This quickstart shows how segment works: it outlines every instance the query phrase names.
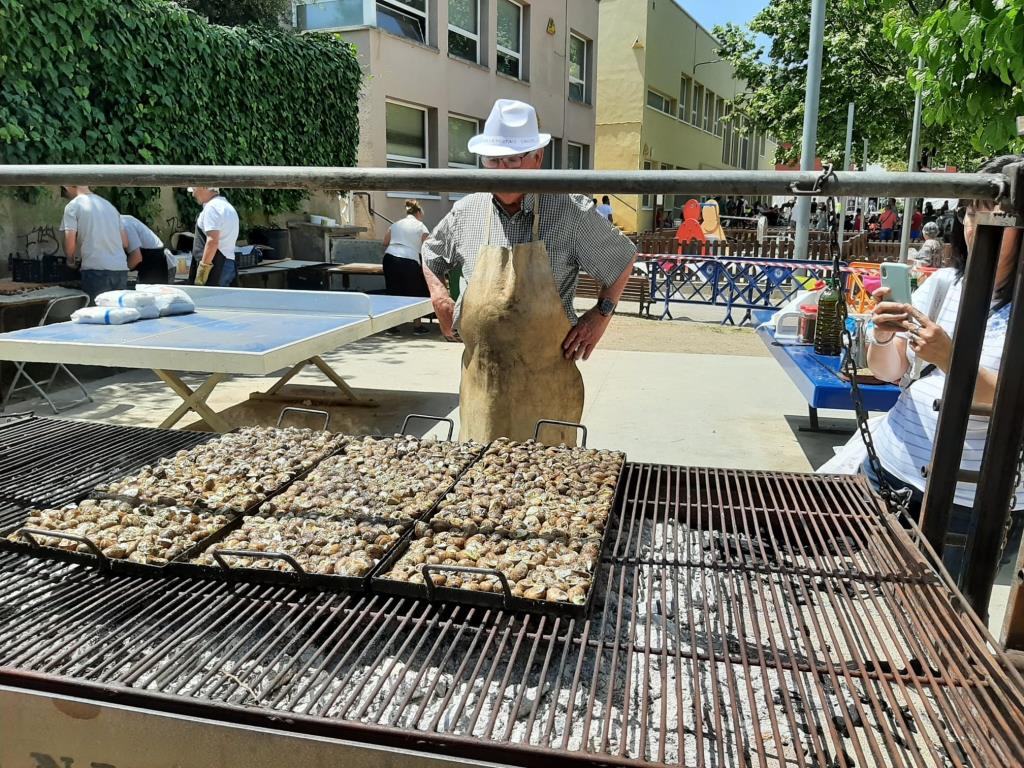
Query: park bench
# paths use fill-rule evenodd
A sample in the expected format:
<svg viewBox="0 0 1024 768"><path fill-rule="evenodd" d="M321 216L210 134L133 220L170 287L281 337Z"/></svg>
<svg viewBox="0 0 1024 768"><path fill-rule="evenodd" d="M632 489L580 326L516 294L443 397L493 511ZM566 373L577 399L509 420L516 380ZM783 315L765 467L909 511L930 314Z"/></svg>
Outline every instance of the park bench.
<svg viewBox="0 0 1024 768"><path fill-rule="evenodd" d="M639 304L638 316L649 316L651 303L649 277L641 275L634 275L629 278L619 301L630 301ZM577 298L597 298L603 286L591 276L585 273L580 273L576 294Z"/></svg>

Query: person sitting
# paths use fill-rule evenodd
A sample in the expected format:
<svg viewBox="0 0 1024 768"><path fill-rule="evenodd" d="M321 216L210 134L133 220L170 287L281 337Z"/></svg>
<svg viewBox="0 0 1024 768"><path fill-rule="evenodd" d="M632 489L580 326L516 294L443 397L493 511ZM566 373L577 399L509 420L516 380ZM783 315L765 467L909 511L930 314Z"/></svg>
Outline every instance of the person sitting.
<svg viewBox="0 0 1024 768"><path fill-rule="evenodd" d="M982 211L999 210L991 201L964 200L957 209L953 240L953 268L938 270L913 294L911 305L888 301L889 288L881 287L872 294L879 301L873 311L874 332L868 347L868 364L873 374L883 381L903 383L903 390L896 404L871 431L883 478L878 477L867 461L861 470L874 487L879 488L882 478L891 487L911 491L909 514L919 518L926 482L921 470L931 462L939 415L932 404L942 397L952 353L952 336L959 312L963 273L969 249L973 246L976 230L975 216ZM1016 277L1020 231L1008 228L1003 233L998 259L994 299L989 312L981 356L981 365L974 393L974 404L983 405L993 402ZM957 580L964 564L966 544L974 523L972 516L976 484L958 482L943 557L947 569ZM961 469L978 472L987 439L988 417L970 416L961 463ZM1024 155L1001 156L983 164L978 173L999 173L1006 165L1024 161ZM1015 509L1024 508L1024 489L1017 490Z"/></svg>

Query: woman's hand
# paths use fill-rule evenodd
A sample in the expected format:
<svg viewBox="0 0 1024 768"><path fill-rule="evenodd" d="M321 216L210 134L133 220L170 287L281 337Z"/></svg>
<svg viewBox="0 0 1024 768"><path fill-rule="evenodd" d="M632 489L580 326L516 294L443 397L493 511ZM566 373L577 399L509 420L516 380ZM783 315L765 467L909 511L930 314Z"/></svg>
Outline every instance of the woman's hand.
<svg viewBox="0 0 1024 768"><path fill-rule="evenodd" d="M905 305L911 318L904 322L904 327L908 334L908 344L920 359L935 365L945 373L949 372L952 349L952 340L944 329L919 310L909 305Z"/></svg>
<svg viewBox="0 0 1024 768"><path fill-rule="evenodd" d="M875 328L875 339L882 343L887 343L897 333L906 330L905 324L910 316L909 311L910 305L885 300L891 293L891 289L887 287L880 287L873 292L872 297L878 302L872 312L872 318Z"/></svg>

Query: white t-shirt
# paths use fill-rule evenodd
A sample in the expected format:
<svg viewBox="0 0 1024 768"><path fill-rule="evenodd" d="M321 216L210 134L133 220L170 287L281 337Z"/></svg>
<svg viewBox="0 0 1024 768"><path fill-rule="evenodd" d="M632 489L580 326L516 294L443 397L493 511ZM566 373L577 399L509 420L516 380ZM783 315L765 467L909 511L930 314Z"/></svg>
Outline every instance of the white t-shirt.
<svg viewBox="0 0 1024 768"><path fill-rule="evenodd" d="M128 239L128 254L137 249L160 249L164 247L161 240L149 227L133 216L122 214L120 218Z"/></svg>
<svg viewBox="0 0 1024 768"><path fill-rule="evenodd" d="M597 212L601 215L608 220L611 220L613 212L611 205L602 203L597 206L596 207Z"/></svg>
<svg viewBox="0 0 1024 768"><path fill-rule="evenodd" d="M82 270L128 271L127 260L121 237L122 226L119 213L110 202L94 193L76 195L65 207L61 227L62 231L73 231L77 233L77 248Z"/></svg>
<svg viewBox="0 0 1024 768"><path fill-rule="evenodd" d="M410 214L390 226L390 242L385 254L413 260L418 262L420 258L420 253L424 235L429 235L429 229L415 216Z"/></svg>
<svg viewBox="0 0 1024 768"><path fill-rule="evenodd" d="M218 250L225 258L234 260L236 243L239 235L239 217L232 205L223 196L218 195L207 202L200 213L197 222L198 227L208 235L214 230L220 233Z"/></svg>
<svg viewBox="0 0 1024 768"><path fill-rule="evenodd" d="M942 398L946 375L937 368L905 389L895 405L872 432L877 453L884 469L909 484L923 491L927 483L920 470L930 464L939 415L933 408L934 400ZM990 314L982 350L981 368L999 371L1010 306L1008 305ZM962 470L979 471L985 445L989 418L970 416L961 463ZM955 280L950 287L937 317L938 324L952 337L960 301L962 280ZM912 304L926 315L932 304L932 289L941 282L934 276L913 293ZM956 487L954 503L961 506L972 507L977 485L960 482ZM1024 487L1018 490L1017 510L1024 508ZM908 346L907 355L912 365L917 356Z"/></svg>

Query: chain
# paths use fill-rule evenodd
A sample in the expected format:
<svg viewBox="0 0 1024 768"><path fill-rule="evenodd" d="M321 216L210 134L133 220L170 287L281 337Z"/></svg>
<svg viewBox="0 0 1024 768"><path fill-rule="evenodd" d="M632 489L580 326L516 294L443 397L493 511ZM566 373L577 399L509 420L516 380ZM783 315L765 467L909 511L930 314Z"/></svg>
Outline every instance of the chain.
<svg viewBox="0 0 1024 768"><path fill-rule="evenodd" d="M863 404L863 398L857 378L856 362L853 351L854 347L852 336L845 326L842 331L841 367L850 384L858 431L864 443L872 471L878 482L880 495L891 512L900 515L906 514L912 492L908 489L896 490L887 482L873 442L868 423L868 413ZM827 203L829 255L833 263L833 278L840 294L840 301L845 303L845 295L846 289L842 274L838 241L838 217L836 213L836 197L828 196ZM832 174L831 165L822 172L822 182ZM1024 466L1024 450L1020 458ZM1019 473L1023 466L1018 466Z"/></svg>

